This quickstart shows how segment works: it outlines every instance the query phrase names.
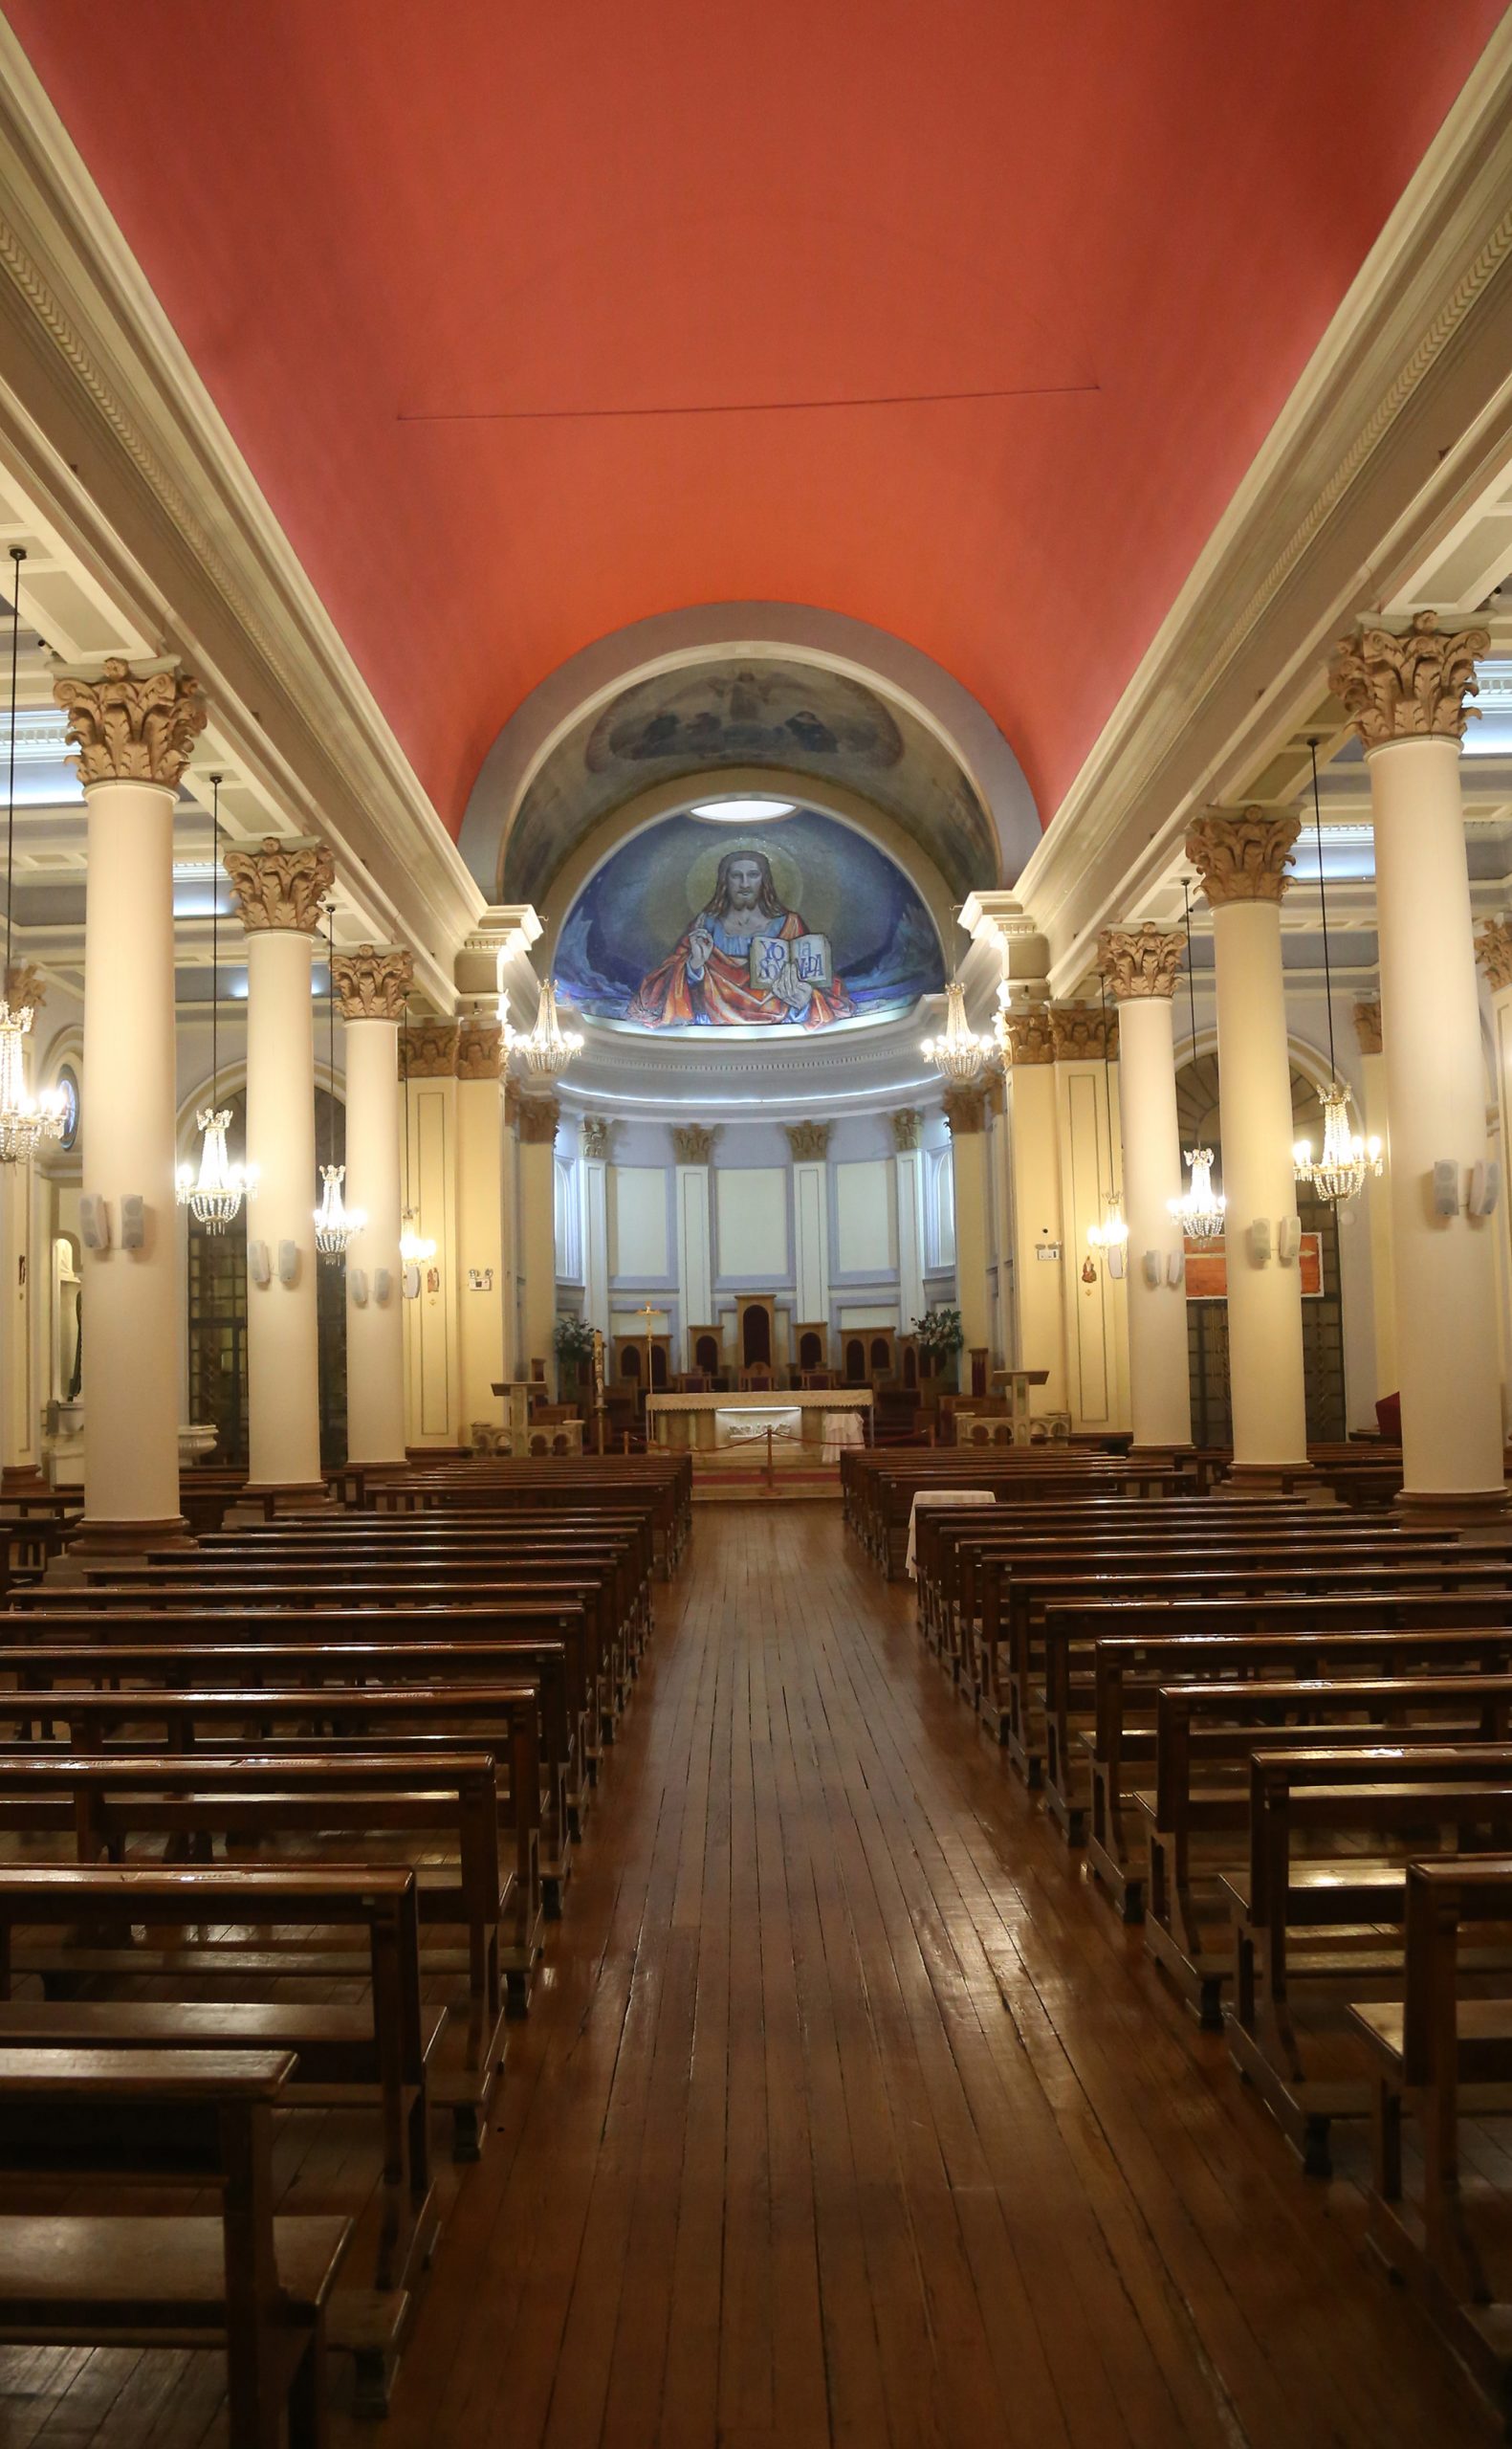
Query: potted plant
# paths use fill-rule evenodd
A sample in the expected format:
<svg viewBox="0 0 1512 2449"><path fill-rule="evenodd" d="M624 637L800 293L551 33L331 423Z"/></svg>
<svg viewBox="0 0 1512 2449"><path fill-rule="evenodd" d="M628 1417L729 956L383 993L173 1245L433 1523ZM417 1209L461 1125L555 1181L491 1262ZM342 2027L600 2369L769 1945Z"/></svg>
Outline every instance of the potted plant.
<svg viewBox="0 0 1512 2449"><path fill-rule="evenodd" d="M594 1344L594 1330L590 1322L579 1315L559 1313L555 1325L553 1340L558 1362L559 1390L565 1398L569 1384L575 1396L580 1395L590 1370Z"/></svg>
<svg viewBox="0 0 1512 2449"><path fill-rule="evenodd" d="M959 1309L954 1306L931 1307L922 1317L915 1317L911 1324L918 1350L931 1376L945 1374L964 1345L964 1335Z"/></svg>

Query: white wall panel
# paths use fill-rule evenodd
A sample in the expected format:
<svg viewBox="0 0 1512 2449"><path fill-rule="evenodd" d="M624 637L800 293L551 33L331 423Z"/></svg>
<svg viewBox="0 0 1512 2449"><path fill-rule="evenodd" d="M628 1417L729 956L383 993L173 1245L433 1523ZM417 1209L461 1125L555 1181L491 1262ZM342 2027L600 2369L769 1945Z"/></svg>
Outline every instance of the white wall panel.
<svg viewBox="0 0 1512 2449"><path fill-rule="evenodd" d="M718 1168L714 1172L718 1239L718 1262L720 1277L785 1279L788 1272L787 1172L785 1168Z"/></svg>
<svg viewBox="0 0 1512 2449"><path fill-rule="evenodd" d="M616 1165L609 1168L608 1188L610 1270L619 1278L665 1278L671 1273L668 1252L667 1174L662 1167L630 1167Z"/></svg>
<svg viewBox="0 0 1512 2449"><path fill-rule="evenodd" d="M838 1269L843 1273L876 1275L892 1273L897 1268L896 1221L890 1160L843 1162L835 1168L837 1207Z"/></svg>

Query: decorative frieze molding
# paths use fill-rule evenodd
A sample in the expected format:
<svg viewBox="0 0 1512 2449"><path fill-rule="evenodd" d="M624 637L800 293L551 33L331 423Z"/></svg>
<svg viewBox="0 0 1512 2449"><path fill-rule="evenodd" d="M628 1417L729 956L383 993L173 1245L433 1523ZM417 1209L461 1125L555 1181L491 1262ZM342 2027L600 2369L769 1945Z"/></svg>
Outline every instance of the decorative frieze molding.
<svg viewBox="0 0 1512 2449"><path fill-rule="evenodd" d="M456 1076L463 1081L498 1080L502 1065L502 1026L498 1021L472 1017L463 1019L459 1028L456 1050Z"/></svg>
<svg viewBox="0 0 1512 2449"><path fill-rule="evenodd" d="M405 1026L400 1032L400 1070L402 1079L450 1078L455 1076L459 1028L457 1020L437 1020Z"/></svg>
<svg viewBox="0 0 1512 2449"><path fill-rule="evenodd" d="M894 1112L890 1118L896 1151L900 1153L915 1152L920 1146L924 1120L922 1109L908 1108Z"/></svg>
<svg viewBox="0 0 1512 2449"><path fill-rule="evenodd" d="M672 1136L676 1162L685 1165L708 1166L712 1160L716 1127L688 1125L672 1127Z"/></svg>
<svg viewBox="0 0 1512 2449"><path fill-rule="evenodd" d="M315 934L319 930L322 900L334 885L334 853L325 843L291 845L266 835L256 849L226 849L221 860L233 891L244 928L250 932L279 931Z"/></svg>
<svg viewBox="0 0 1512 2449"><path fill-rule="evenodd" d="M1512 918L1484 921L1476 941L1476 954L1493 992L1499 992L1512 985Z"/></svg>
<svg viewBox="0 0 1512 2449"><path fill-rule="evenodd" d="M1330 690L1343 703L1366 751L1401 739L1462 739L1469 717L1479 710L1466 707L1465 696L1477 695L1476 662L1489 651L1489 633L1483 627L1441 634L1436 611L1419 610L1405 632L1363 626L1338 643L1336 658L1327 677Z"/></svg>
<svg viewBox="0 0 1512 2449"><path fill-rule="evenodd" d="M977 1088L947 1090L944 1099L944 1109L947 1125L953 1137L979 1135L984 1131L986 1116L986 1099L984 1090Z"/></svg>
<svg viewBox="0 0 1512 2449"><path fill-rule="evenodd" d="M1194 822L1186 836L1185 852L1197 871L1205 895L1211 907L1244 901L1281 902L1289 885L1293 849L1301 829L1301 818L1292 812L1274 813L1253 805L1232 815L1216 809Z"/></svg>
<svg viewBox="0 0 1512 2449"><path fill-rule="evenodd" d="M1381 1006L1378 999L1363 999L1355 1002L1353 1015L1359 1048L1362 1055L1380 1055L1383 1050ZM1512 983L1512 971L1508 981Z"/></svg>
<svg viewBox="0 0 1512 2449"><path fill-rule="evenodd" d="M824 1161L833 1126L825 1122L805 1121L784 1127L793 1161Z"/></svg>
<svg viewBox="0 0 1512 2449"><path fill-rule="evenodd" d="M989 1115L995 1118L1000 1118L1005 1114L1007 1101L1005 1078L1000 1073L987 1076L983 1091Z"/></svg>
<svg viewBox="0 0 1512 2449"><path fill-rule="evenodd" d="M1013 1067L1053 1064L1056 1054L1051 1026L1049 1005L1041 1004L1005 1012L1002 1016L1008 1060Z"/></svg>
<svg viewBox="0 0 1512 2449"><path fill-rule="evenodd" d="M585 1159L593 1161L605 1161L609 1158L612 1125L608 1118L584 1114L581 1123L582 1155Z"/></svg>
<svg viewBox="0 0 1512 2449"><path fill-rule="evenodd" d="M208 712L197 678L171 662L137 673L123 658L108 657L98 675L67 669L55 676L54 698L68 713L67 739L79 752L69 760L83 786L113 782L151 783L176 790L192 753L194 739L206 729Z"/></svg>
<svg viewBox="0 0 1512 2449"><path fill-rule="evenodd" d="M1104 1012L1102 1007L1079 1003L1050 1007L1048 1017L1055 1062L1115 1059L1118 1051L1118 1024L1116 1011Z"/></svg>
<svg viewBox="0 0 1512 2449"><path fill-rule="evenodd" d="M35 964L28 962L8 967L5 972L5 1000L12 1015L23 1010L36 1013L45 1002L46 985Z"/></svg>
<svg viewBox="0 0 1512 2449"><path fill-rule="evenodd" d="M332 960L332 975L344 1020L380 1019L398 1023L403 1017L405 1002L412 983L413 960L408 950L393 948L380 951L371 944L362 944L354 954L337 954Z"/></svg>
<svg viewBox="0 0 1512 2449"><path fill-rule="evenodd" d="M554 1146L560 1119L560 1104L553 1094L521 1094L518 1103L518 1126L521 1144Z"/></svg>
<svg viewBox="0 0 1512 2449"><path fill-rule="evenodd" d="M516 1084L511 1079L506 1078L504 1082L504 1117L507 1130L518 1132L522 1097Z"/></svg>
<svg viewBox="0 0 1512 2449"><path fill-rule="evenodd" d="M1172 998L1182 961L1185 940L1182 931L1168 932L1150 921L1135 929L1105 929L1099 938L1099 970L1115 1000Z"/></svg>

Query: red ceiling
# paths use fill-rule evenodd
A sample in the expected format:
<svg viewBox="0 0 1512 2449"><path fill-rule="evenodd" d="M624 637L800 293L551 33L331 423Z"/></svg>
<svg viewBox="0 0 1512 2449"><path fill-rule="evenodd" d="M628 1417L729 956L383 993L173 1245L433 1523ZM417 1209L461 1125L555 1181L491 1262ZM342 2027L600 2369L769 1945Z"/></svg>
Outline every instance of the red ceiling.
<svg viewBox="0 0 1512 2449"><path fill-rule="evenodd" d="M1391 38L1378 0L766 0L754 11L679 0L7 0L9 15L274 510L446 821L455 830L482 755L526 692L588 640L645 615L704 601L785 598L864 617L931 653L982 700L1019 753L1045 814L1054 809L1501 13L1500 0L1462 0L1434 16L1432 39ZM877 406L913 392L1013 395Z"/></svg>

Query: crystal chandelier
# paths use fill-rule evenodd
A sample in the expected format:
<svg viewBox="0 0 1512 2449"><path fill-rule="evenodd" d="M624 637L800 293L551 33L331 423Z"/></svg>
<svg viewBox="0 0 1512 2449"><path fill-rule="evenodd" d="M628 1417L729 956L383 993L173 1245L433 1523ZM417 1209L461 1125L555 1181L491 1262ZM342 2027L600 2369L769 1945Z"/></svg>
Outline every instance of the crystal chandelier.
<svg viewBox="0 0 1512 2449"><path fill-rule="evenodd" d="M1226 1197L1212 1186L1213 1150L1200 1146L1182 1152L1192 1174L1189 1186L1182 1196L1168 1202L1169 1211L1186 1237L1201 1242L1221 1239L1225 1233ZM1184 914L1193 1059L1197 1051L1189 880L1183 876Z"/></svg>
<svg viewBox="0 0 1512 2449"><path fill-rule="evenodd" d="M585 1040L580 1032L562 1030L559 1020L555 985L549 978L541 983L536 1025L527 1036L518 1035L509 1026L507 995L500 995L500 1015L506 1057L516 1056L528 1070L548 1080L560 1076L582 1048Z"/></svg>
<svg viewBox="0 0 1512 2449"><path fill-rule="evenodd" d="M1093 1249L1107 1251L1124 1249L1129 1240L1129 1226L1123 1213L1121 1199L1116 1193L1110 1192L1104 1199L1102 1219L1087 1227L1087 1242Z"/></svg>
<svg viewBox="0 0 1512 2449"><path fill-rule="evenodd" d="M1295 1179L1328 1202L1339 1205L1357 1196L1369 1176L1379 1176L1383 1170L1382 1142L1351 1133L1349 1125L1349 1092L1340 1081L1337 1069L1331 1000L1331 977L1315 738L1309 739L1329 1047L1329 1085L1320 1093L1325 1122L1321 1158L1313 1162L1310 1140L1298 1140L1293 1149Z"/></svg>
<svg viewBox="0 0 1512 2449"><path fill-rule="evenodd" d="M11 627L8 806L6 854L7 911L5 977L0 1001L0 1164L30 1160L43 1139L60 1139L66 1124L65 1099L61 1089L46 1091L34 1098L27 1090L23 1043L32 1029L33 1007L22 1001L12 982L13 838L16 732L20 568L27 556L23 547L10 548L14 570ZM13 1009L9 999L13 990L18 994Z"/></svg>
<svg viewBox="0 0 1512 2449"><path fill-rule="evenodd" d="M921 1041L921 1052L932 1061L941 1077L953 1086L964 1087L974 1084L993 1050L992 1040L973 1034L967 1026L963 987L954 980L946 988L946 1023L944 1035Z"/></svg>
<svg viewBox="0 0 1512 2449"><path fill-rule="evenodd" d="M255 1197L257 1169L231 1163L225 1139L231 1118L230 1111L218 1109L216 1099L218 1070L218 903L219 847L218 802L221 775L211 775L212 798L211 916L212 919L211 978L212 1063L209 1105L196 1114L196 1124L203 1136L198 1174L188 1163L179 1168L176 1182L176 1202L187 1206L196 1222L211 1234L221 1235L240 1211L243 1200Z"/></svg>
<svg viewBox="0 0 1512 2449"><path fill-rule="evenodd" d="M1201 1146L1183 1152L1186 1164L1191 1168L1191 1184L1184 1195L1168 1202L1169 1210L1186 1237L1201 1242L1221 1239L1225 1232L1226 1198L1212 1187L1213 1150Z"/></svg>
<svg viewBox="0 0 1512 2449"><path fill-rule="evenodd" d="M317 1248L322 1258L337 1264L344 1260L350 1241L367 1224L365 1211L346 1209L341 1194L346 1167L333 1162L321 1166L322 1193L320 1204L315 1215ZM326 904L328 953L328 1069L332 1082L331 1133L333 1159L335 1128L334 1049L335 1042L334 903Z"/></svg>

